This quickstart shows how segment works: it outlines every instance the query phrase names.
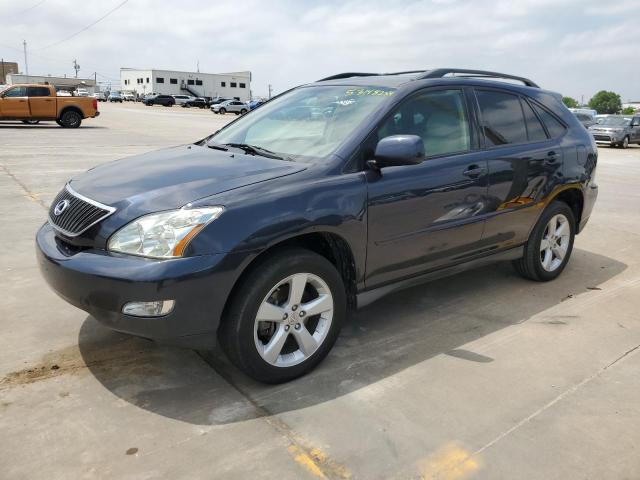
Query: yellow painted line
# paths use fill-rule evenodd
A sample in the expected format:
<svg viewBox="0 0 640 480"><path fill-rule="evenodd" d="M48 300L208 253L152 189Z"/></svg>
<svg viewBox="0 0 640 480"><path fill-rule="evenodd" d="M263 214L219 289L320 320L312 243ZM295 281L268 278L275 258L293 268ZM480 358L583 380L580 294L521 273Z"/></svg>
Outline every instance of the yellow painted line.
<svg viewBox="0 0 640 480"><path fill-rule="evenodd" d="M480 469L480 461L466 450L460 446L454 443L448 443L423 460L418 463L418 468L422 479L427 480L460 480L468 478Z"/></svg>
<svg viewBox="0 0 640 480"><path fill-rule="evenodd" d="M324 474L320 468L314 461L309 454L308 454L296 445L290 445L288 448L289 453L291 454L295 461L308 471L310 473L318 478L323 479L328 479Z"/></svg>

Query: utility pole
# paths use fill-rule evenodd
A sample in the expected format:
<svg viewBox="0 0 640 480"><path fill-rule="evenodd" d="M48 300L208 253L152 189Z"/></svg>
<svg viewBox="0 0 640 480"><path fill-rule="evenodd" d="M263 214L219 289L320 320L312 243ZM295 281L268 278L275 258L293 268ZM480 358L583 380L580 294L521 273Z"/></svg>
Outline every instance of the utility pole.
<svg viewBox="0 0 640 480"><path fill-rule="evenodd" d="M24 58L25 64L25 68L27 79L27 84L29 81L29 71L27 57L27 44L26 40L23 40Z"/></svg>
<svg viewBox="0 0 640 480"><path fill-rule="evenodd" d="M271 99L272 97L272 85L270 84L268 84L268 98Z"/></svg>
<svg viewBox="0 0 640 480"><path fill-rule="evenodd" d="M73 62L73 67L75 71L75 78L78 78L78 71L80 70L80 66L77 62L75 58Z"/></svg>

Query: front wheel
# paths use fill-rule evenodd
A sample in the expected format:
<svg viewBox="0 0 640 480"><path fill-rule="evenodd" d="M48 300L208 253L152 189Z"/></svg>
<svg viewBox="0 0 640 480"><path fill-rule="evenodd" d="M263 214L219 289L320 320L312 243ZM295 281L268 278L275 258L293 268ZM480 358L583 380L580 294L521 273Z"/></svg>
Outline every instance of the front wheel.
<svg viewBox="0 0 640 480"><path fill-rule="evenodd" d="M226 109L224 108L220 108L219 111L220 114L226 114Z"/></svg>
<svg viewBox="0 0 640 480"><path fill-rule="evenodd" d="M336 340L347 311L345 288L341 277L334 265L322 256L303 249L287 249L272 255L262 262L244 279L235 292L229 308L220 328L220 342L232 362L252 378L267 383L279 383L293 379L310 371L321 362L329 352Z"/></svg>
<svg viewBox="0 0 640 480"><path fill-rule="evenodd" d="M625 136L623 140L620 144L620 147L623 149L627 149L629 145L629 137Z"/></svg>
<svg viewBox="0 0 640 480"><path fill-rule="evenodd" d="M549 281L558 277L566 266L572 251L575 234L575 218L572 210L566 203L559 201L554 201L544 211L533 230L524 248L524 257L513 262L515 268L523 277L536 281Z"/></svg>

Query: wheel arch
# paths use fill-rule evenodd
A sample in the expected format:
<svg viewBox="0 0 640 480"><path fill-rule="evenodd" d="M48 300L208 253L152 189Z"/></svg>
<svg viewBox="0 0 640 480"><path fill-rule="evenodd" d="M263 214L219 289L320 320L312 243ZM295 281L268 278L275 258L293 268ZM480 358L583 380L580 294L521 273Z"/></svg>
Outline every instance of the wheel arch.
<svg viewBox="0 0 640 480"><path fill-rule="evenodd" d="M579 233L579 228L581 221L584 208L584 194L579 185L569 185L561 189L547 201L547 205L556 200L566 203L571 209L575 218L575 228L576 234Z"/></svg>
<svg viewBox="0 0 640 480"><path fill-rule="evenodd" d="M70 106L65 106L60 112L59 117L58 115L58 120L61 119L64 114L65 113L69 111L73 111L77 112L84 120L86 118L82 110L78 107L73 105L68 105Z"/></svg>
<svg viewBox="0 0 640 480"><path fill-rule="evenodd" d="M252 258L237 278L231 288L223 309L220 324L222 323L234 297L240 289L245 279L273 254L288 248L302 248L321 255L334 265L342 277L346 290L348 308L354 311L356 307L356 297L357 287L355 258L351 246L343 237L335 233L326 231L320 231L309 233L304 233L284 239L271 245Z"/></svg>

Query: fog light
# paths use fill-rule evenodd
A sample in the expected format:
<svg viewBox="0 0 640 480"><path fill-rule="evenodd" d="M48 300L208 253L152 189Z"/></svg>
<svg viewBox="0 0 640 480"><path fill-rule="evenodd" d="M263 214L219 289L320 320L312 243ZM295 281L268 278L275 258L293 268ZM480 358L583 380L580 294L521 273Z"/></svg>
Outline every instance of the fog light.
<svg viewBox="0 0 640 480"><path fill-rule="evenodd" d="M162 301L142 302L130 302L124 305L122 309L123 313L128 315L144 317L154 317L163 316L169 314L173 309L175 302L174 300L166 300Z"/></svg>

